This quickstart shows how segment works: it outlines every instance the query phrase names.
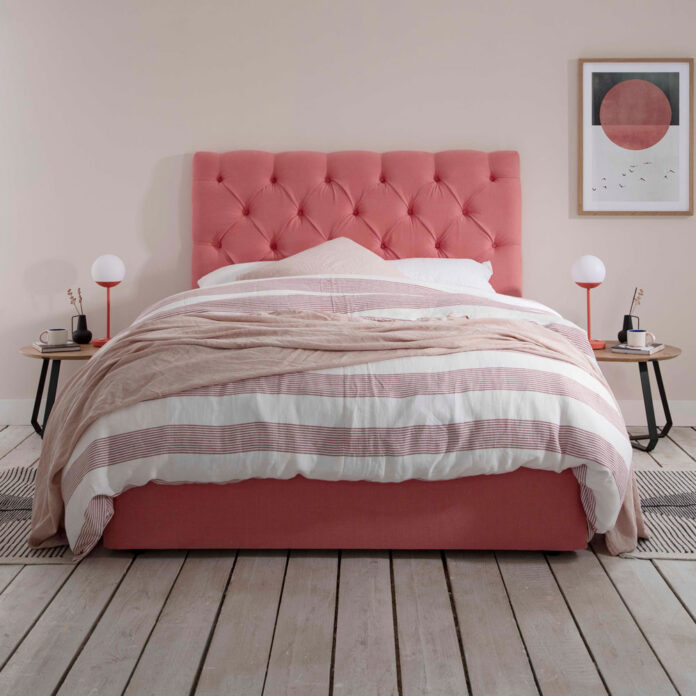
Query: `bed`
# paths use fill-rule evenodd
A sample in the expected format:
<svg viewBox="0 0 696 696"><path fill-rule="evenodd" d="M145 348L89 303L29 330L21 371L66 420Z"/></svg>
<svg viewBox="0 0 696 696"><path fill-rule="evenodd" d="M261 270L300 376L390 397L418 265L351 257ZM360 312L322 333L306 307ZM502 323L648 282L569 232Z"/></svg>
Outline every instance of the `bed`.
<svg viewBox="0 0 696 696"><path fill-rule="evenodd" d="M336 401L316 386L341 378L341 390L362 380L360 367L319 371L309 392L306 377L293 375L250 385L219 385L174 398L140 403L126 411L142 427L135 439L119 413L96 422L84 436L63 476L63 488L87 486L75 476L76 462L91 460L84 470L102 481L73 515L78 526L90 513L95 521L70 540L78 553L92 547L103 531L103 545L115 549L218 548L503 549L570 550L584 548L590 535L618 513L630 468L630 445L612 393L585 375L572 382L567 364L553 377L529 357L487 368L488 353L479 353L466 364L478 378L495 373L494 384L478 383L427 402L412 383L409 402L425 421L416 427L438 433L438 442L460 442L434 455L431 467L423 451L410 463L410 449L377 453L390 463L374 481L362 466L392 435L367 440L376 451L354 451L341 440L343 475L326 476L297 464L283 444L296 424L283 422L276 403L300 395L312 408L298 407L313 424L302 423L304 438L325 438L331 418L346 418L347 405L332 413ZM492 262L494 295L449 295L447 289L414 285L396 280L306 277L198 289L162 301L145 312L147 318L197 311L257 312L272 309L316 309L388 317L448 314L451 305L464 306L468 316L507 314L541 321L587 352L584 332L553 312L521 300L521 200L517 152L452 151L437 153L406 152L270 153L239 150L222 154L202 152L194 155L192 288L205 275L225 265L286 258L331 238L346 237L386 259L417 257L466 258ZM389 366L371 370L370 397L399 399ZM200 462L201 476L163 474L164 467L184 459ZM177 422L177 451L148 449L169 436ZM122 461L142 457L147 466L121 478ZM499 410L508 417L487 419L476 414L478 402ZM513 384L528 367L535 373L523 384ZM431 367L417 360L424 385ZM372 431L355 413L355 430ZM495 468L481 453L497 451ZM235 476L218 473L226 465L235 466ZM430 390L443 395L442 378ZM542 401L554 415L539 415ZM383 397L374 393L376 383L386 390ZM219 413L236 411L230 422ZM379 408L365 418L380 419ZM443 413L464 408L467 415ZM262 401L270 411L254 411ZM376 311L373 297L382 298Z"/></svg>

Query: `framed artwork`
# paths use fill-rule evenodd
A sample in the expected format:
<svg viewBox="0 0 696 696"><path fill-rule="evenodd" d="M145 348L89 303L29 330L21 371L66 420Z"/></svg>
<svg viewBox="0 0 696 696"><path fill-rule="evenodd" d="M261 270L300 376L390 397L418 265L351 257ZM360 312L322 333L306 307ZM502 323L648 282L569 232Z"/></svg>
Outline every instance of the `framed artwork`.
<svg viewBox="0 0 696 696"><path fill-rule="evenodd" d="M578 213L586 215L693 215L693 58L679 59L580 59L579 66L580 111L579 118L579 146Z"/></svg>

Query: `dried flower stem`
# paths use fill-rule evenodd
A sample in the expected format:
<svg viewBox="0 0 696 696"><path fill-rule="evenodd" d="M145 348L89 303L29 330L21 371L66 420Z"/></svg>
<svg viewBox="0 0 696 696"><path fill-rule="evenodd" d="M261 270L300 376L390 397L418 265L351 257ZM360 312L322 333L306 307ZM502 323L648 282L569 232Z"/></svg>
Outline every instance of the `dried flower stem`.
<svg viewBox="0 0 696 696"><path fill-rule="evenodd" d="M636 287L634 290L632 301L629 312L629 316L633 314L634 308L637 308L640 304L644 293L643 289Z"/></svg>
<svg viewBox="0 0 696 696"><path fill-rule="evenodd" d="M82 314L81 307L81 296L80 299L80 308L78 309L77 301L70 287L67 291L67 294L71 304L75 310L76 314ZM79 294L79 288L78 291Z"/></svg>

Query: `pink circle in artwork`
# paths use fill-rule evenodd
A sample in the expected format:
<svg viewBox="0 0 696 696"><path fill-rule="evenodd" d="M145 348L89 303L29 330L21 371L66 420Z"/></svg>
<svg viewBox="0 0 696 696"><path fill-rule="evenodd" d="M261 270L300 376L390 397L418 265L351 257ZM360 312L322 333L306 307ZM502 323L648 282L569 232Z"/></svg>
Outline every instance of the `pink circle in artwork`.
<svg viewBox="0 0 696 696"><path fill-rule="evenodd" d="M651 82L640 79L632 79L618 83L606 93L600 107L600 122L604 132L611 141L620 147L631 150L640 150L648 148L659 142L667 132L671 121L672 113L669 101L663 90Z"/></svg>

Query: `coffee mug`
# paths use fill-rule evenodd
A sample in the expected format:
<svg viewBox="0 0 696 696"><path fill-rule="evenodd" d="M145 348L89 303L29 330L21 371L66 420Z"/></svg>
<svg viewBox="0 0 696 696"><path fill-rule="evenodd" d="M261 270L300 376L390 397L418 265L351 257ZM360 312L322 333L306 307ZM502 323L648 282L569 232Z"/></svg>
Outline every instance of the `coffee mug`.
<svg viewBox="0 0 696 696"><path fill-rule="evenodd" d="M55 328L51 329L47 329L42 332L39 337L40 342L53 346L66 344L68 340L68 330L63 328Z"/></svg>
<svg viewBox="0 0 696 696"><path fill-rule="evenodd" d="M656 339L654 333L641 329L631 329L627 331L627 342L630 347L644 347L655 342Z"/></svg>

